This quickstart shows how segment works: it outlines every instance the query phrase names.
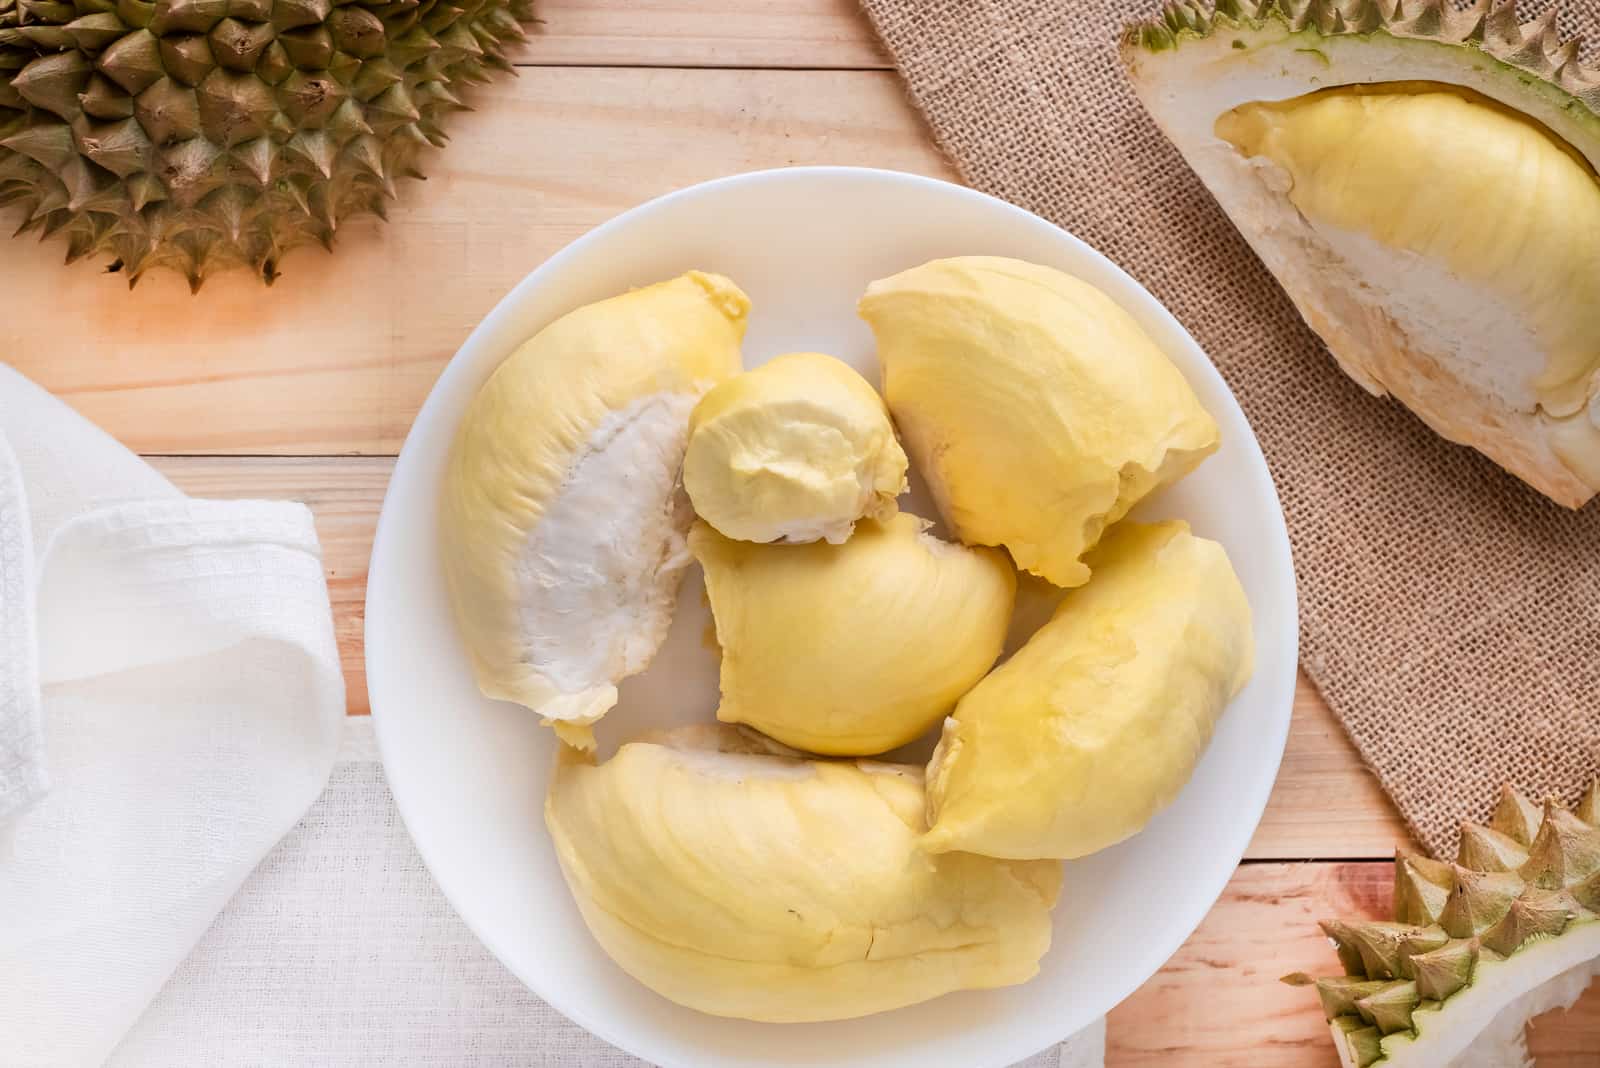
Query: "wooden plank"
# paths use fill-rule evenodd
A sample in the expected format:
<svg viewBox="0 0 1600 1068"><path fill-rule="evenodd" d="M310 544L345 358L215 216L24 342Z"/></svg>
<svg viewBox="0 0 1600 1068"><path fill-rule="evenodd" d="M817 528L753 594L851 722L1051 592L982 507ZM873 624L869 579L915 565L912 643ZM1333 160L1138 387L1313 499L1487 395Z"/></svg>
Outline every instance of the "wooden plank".
<svg viewBox="0 0 1600 1068"><path fill-rule="evenodd" d="M888 68L889 62L854 0L540 0L532 40L511 57L519 64L566 65L872 69Z"/></svg>
<svg viewBox="0 0 1600 1068"><path fill-rule="evenodd" d="M155 465L188 492L201 496L286 498L304 501L315 511L325 558L351 714L368 712L362 646L365 584L372 537L393 461L385 458L281 458L155 457ZM1302 678L1286 755L1274 795L1247 855L1255 859L1388 857L1405 835L1390 805L1360 764L1345 735L1309 684Z"/></svg>
<svg viewBox="0 0 1600 1068"><path fill-rule="evenodd" d="M460 116L450 148L429 162L430 181L406 185L386 227L367 220L341 229L336 256L305 248L285 258L282 278L267 290L246 273L218 276L195 298L175 275L151 275L132 291L86 262L64 268L60 245L14 241L0 254L0 288L14 312L0 323L0 356L142 453L394 453L437 374L474 325L511 286L549 255L602 221L651 197L709 178L761 168L813 163L862 164L950 176L890 72L532 68L487 87L474 98L481 110Z"/></svg>
<svg viewBox="0 0 1600 1068"><path fill-rule="evenodd" d="M1277 983L1278 976L1296 971L1330 975L1339 971L1335 955L1315 924L1318 918L1385 915L1392 890L1392 867L1384 863L1248 864L1241 866L1221 899L1195 934L1162 971L1110 1015L1107 1068L1172 1068L1179 1065L1264 1068L1337 1068L1338 1062L1313 992ZM1600 1042L1600 986L1594 986L1571 1011L1542 1016L1530 1033L1539 1068L1595 1068Z"/></svg>

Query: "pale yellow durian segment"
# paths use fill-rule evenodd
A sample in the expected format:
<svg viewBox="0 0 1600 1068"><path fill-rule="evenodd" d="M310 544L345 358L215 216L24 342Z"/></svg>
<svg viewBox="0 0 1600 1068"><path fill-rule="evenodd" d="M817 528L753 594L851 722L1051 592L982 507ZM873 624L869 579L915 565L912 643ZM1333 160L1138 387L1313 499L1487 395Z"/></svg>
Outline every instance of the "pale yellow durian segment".
<svg viewBox="0 0 1600 1068"><path fill-rule="evenodd" d="M1341 232L1363 234L1392 250L1429 260L1480 292L1435 293L1437 308L1412 311L1438 320L1434 327L1445 337L1453 329L1482 334L1485 296L1493 296L1514 314L1533 343L1511 338L1496 355L1504 364L1469 370L1512 402L1528 391L1547 414L1562 418L1578 413L1600 389L1600 182L1584 162L1535 122L1463 89L1393 83L1369 87L1344 87L1279 102L1246 104L1218 118L1215 133L1247 156L1268 158L1289 176L1288 198L1308 221L1334 239Z"/></svg>
<svg viewBox="0 0 1600 1068"><path fill-rule="evenodd" d="M896 497L906 489L908 460L898 441L882 398L852 367L829 355L806 352L786 354L712 388L692 411L683 480L697 514L727 537L754 542L844 542L860 518L886 519L896 512Z"/></svg>
<svg viewBox="0 0 1600 1068"><path fill-rule="evenodd" d="M1080 858L1133 836L1180 792L1208 744L1216 721L1252 673L1253 651L1250 607L1225 552L1217 543L1194 536L1182 521L1146 525L1124 522L1111 529L1088 560L1095 577L1066 596L1050 622L964 698L948 721L928 770L929 831L923 842L931 851L961 850L1008 858Z"/></svg>
<svg viewBox="0 0 1600 1068"><path fill-rule="evenodd" d="M697 271L578 309L547 325L502 363L472 401L457 432L445 474L440 519L444 566L454 609L480 689L487 696L515 701L538 713L572 744L593 745L589 726L616 703L618 680L643 670L665 637L678 584L689 560L684 539L692 516L678 481L692 407L707 389L738 372L749 300L729 279Z"/></svg>
<svg viewBox="0 0 1600 1068"><path fill-rule="evenodd" d="M946 543L928 532L926 520L900 512L886 522L863 520L845 544L761 545L728 539L701 521L690 532L690 549L702 565L722 656L720 721L747 724L792 747L828 755L871 755L903 745L933 727L992 666L1003 648L1016 588L1015 573L1001 552Z"/></svg>
<svg viewBox="0 0 1600 1068"><path fill-rule="evenodd" d="M1124 310L1098 289L1061 271L1006 258L966 257L931 262L870 285L858 308L876 334L887 402L918 469L926 479L947 522L964 543L1005 546L1020 567L1065 588L1083 584L1090 575L1081 558L1105 529L1153 490L1188 473L1218 446L1218 428L1170 359Z"/></svg>
<svg viewBox="0 0 1600 1068"><path fill-rule="evenodd" d="M657 743L631 742L598 767L565 749L544 812L564 874L590 930L606 952L633 977L674 1002L714 1015L775 1022L839 1020L897 1008L953 991L1016 984L1033 976L1052 936L1049 915L1060 885L1059 863L1016 862L962 855L934 857L920 850L924 803L920 769L872 762L811 761L750 753L747 740L735 738L728 753L707 749L703 730Z"/></svg>

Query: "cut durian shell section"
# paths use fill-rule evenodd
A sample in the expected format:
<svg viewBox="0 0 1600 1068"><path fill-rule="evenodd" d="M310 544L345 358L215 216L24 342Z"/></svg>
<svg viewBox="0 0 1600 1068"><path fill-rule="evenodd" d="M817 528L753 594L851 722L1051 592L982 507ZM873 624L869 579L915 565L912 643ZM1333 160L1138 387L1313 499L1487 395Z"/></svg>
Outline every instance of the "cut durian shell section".
<svg viewBox="0 0 1600 1068"><path fill-rule="evenodd" d="M858 308L876 335L886 400L914 461L951 530L966 544L1005 546L1019 567L1064 588L1081 585L1090 575L1081 558L1107 528L1152 491L1187 474L1218 446L1218 428L1175 365L1127 312L1089 283L1052 268L998 257L965 257L929 262L870 285Z"/></svg>
<svg viewBox="0 0 1600 1068"><path fill-rule="evenodd" d="M1008 986L1032 978L1051 939L1049 912L1060 888L1060 865L1049 862L1011 862L967 855L931 857L919 850L924 795L920 768L867 761L812 761L770 754L732 727L699 727L650 742L629 742L602 765L563 747L544 813L565 876L588 928L605 951L630 975L671 1001L717 1016L776 1022L836 1020L890 1010L956 990Z"/></svg>
<svg viewBox="0 0 1600 1068"><path fill-rule="evenodd" d="M1578 44L1557 37L1554 10L1521 25L1513 2L1483 3L1461 12L1438 1L1229 0L1211 9L1188 3L1170 6L1164 18L1129 30L1122 49L1139 97L1351 377L1374 394L1393 394L1443 437L1478 449L1546 495L1578 508L1600 489L1600 110L1600 73L1580 64Z"/></svg>
<svg viewBox="0 0 1600 1068"><path fill-rule="evenodd" d="M897 512L896 497L907 489L908 459L898 442L884 401L860 374L842 361L816 352L785 354L713 388L692 411L683 480L697 514L726 537L760 543L845 542L859 518L887 519Z"/></svg>
<svg viewBox="0 0 1600 1068"><path fill-rule="evenodd" d="M1252 673L1253 649L1250 606L1222 545L1194 535L1178 520L1146 525L1125 521L1112 528L1087 559L1095 574L1087 584L1066 593L1050 621L957 703L928 766L929 831L923 845L933 852L960 850L1011 858L1080 858L1135 835L1180 792L1208 745L1216 722Z"/></svg>
<svg viewBox="0 0 1600 1068"><path fill-rule="evenodd" d="M691 409L707 389L737 373L749 301L727 278L692 270L684 276L577 309L553 322L516 350L483 385L464 417L448 459L440 517L443 559L456 617L482 693L517 702L540 714L571 745L593 747L591 725L617 702L616 682L645 669L667 634L680 579L690 560L685 539L692 515L679 480Z"/></svg>
<svg viewBox="0 0 1600 1068"><path fill-rule="evenodd" d="M872 755L904 745L935 726L988 671L1002 651L1012 613L1017 576L1001 551L948 543L931 534L928 521L902 511L885 521L863 520L844 544L764 545L727 539L704 522L695 523L688 544L703 568L721 656L719 720L750 725L789 746L827 755Z"/></svg>
<svg viewBox="0 0 1600 1068"><path fill-rule="evenodd" d="M1393 920L1324 921L1323 925L1346 974L1315 979L1302 973L1284 977L1287 983L1316 986L1342 1063L1348 1067L1435 1068L1529 1064L1524 1032L1532 1017L1573 1004L1600 970L1600 784L1592 785L1574 813L1551 801L1538 805L1506 786L1487 827L1466 824L1455 864L1397 852Z"/></svg>

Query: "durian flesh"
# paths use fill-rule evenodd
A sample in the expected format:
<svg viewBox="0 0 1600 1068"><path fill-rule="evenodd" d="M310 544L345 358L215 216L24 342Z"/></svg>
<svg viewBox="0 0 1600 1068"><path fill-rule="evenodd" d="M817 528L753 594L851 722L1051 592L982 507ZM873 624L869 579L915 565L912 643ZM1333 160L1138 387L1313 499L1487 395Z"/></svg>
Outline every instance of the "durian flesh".
<svg viewBox="0 0 1600 1068"><path fill-rule="evenodd" d="M715 1015L776 1022L838 1020L901 1007L952 991L1016 984L1033 976L1051 938L1049 914L1059 889L1060 865L1048 862L1012 862L968 855L930 856L917 845L924 822L920 769L872 762L811 761L757 753L738 735L706 745L706 732L692 730L663 741L629 743L598 767L565 748L544 809L559 860L585 922L607 953L634 978L679 1004Z"/></svg>
<svg viewBox="0 0 1600 1068"><path fill-rule="evenodd" d="M728 539L701 521L690 533L690 548L703 567L722 658L719 720L751 725L787 745L829 755L871 755L905 744L933 727L991 667L1004 646L1016 588L1015 573L1000 551L949 544L928 533L926 520L900 512L887 521L863 520L845 544L761 545Z"/></svg>
<svg viewBox="0 0 1600 1068"><path fill-rule="evenodd" d="M1426 1L1401 19L1371 0L1356 0L1326 19L1333 6L1271 0L1260 13L1225 3L1221 14L1188 12L1130 31L1123 51L1141 98L1348 373L1373 393L1392 393L1446 438L1476 447L1551 498L1576 508L1600 489L1600 110L1600 77L1578 65L1576 49L1557 40L1550 17L1519 27L1512 3L1458 14Z"/></svg>
<svg viewBox="0 0 1600 1068"><path fill-rule="evenodd" d="M592 746L591 724L617 702L616 682L645 668L666 635L677 588L689 559L685 538L692 515L678 481L691 409L706 389L736 373L749 300L731 281L698 271L578 309L553 322L520 347L494 372L465 413L448 461L441 512L443 558L455 612L482 693L522 704L544 717L571 745Z"/></svg>
<svg viewBox="0 0 1600 1068"><path fill-rule="evenodd" d="M1080 558L1108 527L1151 491L1188 473L1218 445L1218 429L1176 367L1127 312L1091 285L1051 268L991 256L938 260L871 284L859 307L877 337L885 397L917 466L954 532L967 544L1004 545L1020 567L1065 588L1087 581L1090 572Z"/></svg>
<svg viewBox="0 0 1600 1068"><path fill-rule="evenodd" d="M1051 621L961 700L947 722L928 769L929 831L923 843L932 851L962 850L1010 858L1081 857L1131 837L1179 793L1208 744L1215 722L1252 673L1253 645L1249 604L1221 545L1192 535L1185 523L1171 521L1149 525L1124 522L1112 528L1087 560L1095 575L1063 599Z"/></svg>
<svg viewBox="0 0 1600 1068"><path fill-rule="evenodd" d="M882 398L855 370L835 358L819 353L790 353L714 387L693 410L683 480L697 514L727 537L754 542L844 542L860 518L886 519L896 513L896 497L905 490L908 461L897 440Z"/></svg>
<svg viewBox="0 0 1600 1068"><path fill-rule="evenodd" d="M1341 1062L1348 1068L1494 1068L1531 1063L1523 1035L1528 1021L1545 1012L1572 1005L1600 971L1600 786L1595 784L1575 814L1552 802L1537 807L1513 789L1504 790L1489 827L1464 825L1460 855L1454 865L1397 853L1393 920L1324 921L1323 929L1335 946L1346 975L1316 979L1299 973L1285 978L1288 983L1317 986ZM1491 853L1484 850L1486 840L1500 843Z"/></svg>

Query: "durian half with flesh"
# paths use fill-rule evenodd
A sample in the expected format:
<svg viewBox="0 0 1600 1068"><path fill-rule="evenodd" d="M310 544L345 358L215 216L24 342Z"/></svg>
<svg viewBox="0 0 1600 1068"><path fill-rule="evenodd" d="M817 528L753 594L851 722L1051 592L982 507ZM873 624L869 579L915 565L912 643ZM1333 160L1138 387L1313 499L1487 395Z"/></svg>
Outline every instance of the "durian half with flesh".
<svg viewBox="0 0 1600 1068"><path fill-rule="evenodd" d="M728 279L692 270L683 276L577 309L545 327L501 364L469 405L448 458L441 512L443 561L456 616L481 690L487 696L518 702L544 717L570 745L593 746L590 726L616 703L618 680L644 670L666 636L680 579L690 559L685 538L693 517L679 480L691 408L708 388L738 372L748 298Z"/></svg>
<svg viewBox="0 0 1600 1068"><path fill-rule="evenodd" d="M1562 43L1554 31L1555 11L1519 26L1514 3L1481 4L1461 14L1438 1L1221 0L1213 11L1188 3L1170 6L1164 18L1127 31L1122 55L1145 105L1351 376L1373 393L1395 395L1445 438L1475 447L1559 503L1578 508L1600 489L1600 104L1600 73L1580 65L1577 42Z"/></svg>
<svg viewBox="0 0 1600 1068"><path fill-rule="evenodd" d="M905 1006L952 991L1015 984L1032 978L1052 936L1049 914L1060 885L1059 863L1015 862L961 854L937 857L922 852L923 796L921 769L868 761L811 761L737 728L690 727L626 745L599 766L564 746L544 811L560 864L587 926L606 952L630 975L672 1001L714 1015L777 1022L839 1020Z"/></svg>
<svg viewBox="0 0 1600 1068"><path fill-rule="evenodd" d="M1527 1022L1544 1012L1572 1006L1600 972L1600 783L1595 783L1573 812L1551 801L1539 807L1511 788L1504 788L1488 827L1465 823L1455 864L1397 852L1392 919L1325 920L1321 926L1336 948L1344 974L1314 979L1300 972L1284 979L1294 985L1316 985L1344 1068L1500 1068L1532 1064L1525 1041Z"/></svg>

